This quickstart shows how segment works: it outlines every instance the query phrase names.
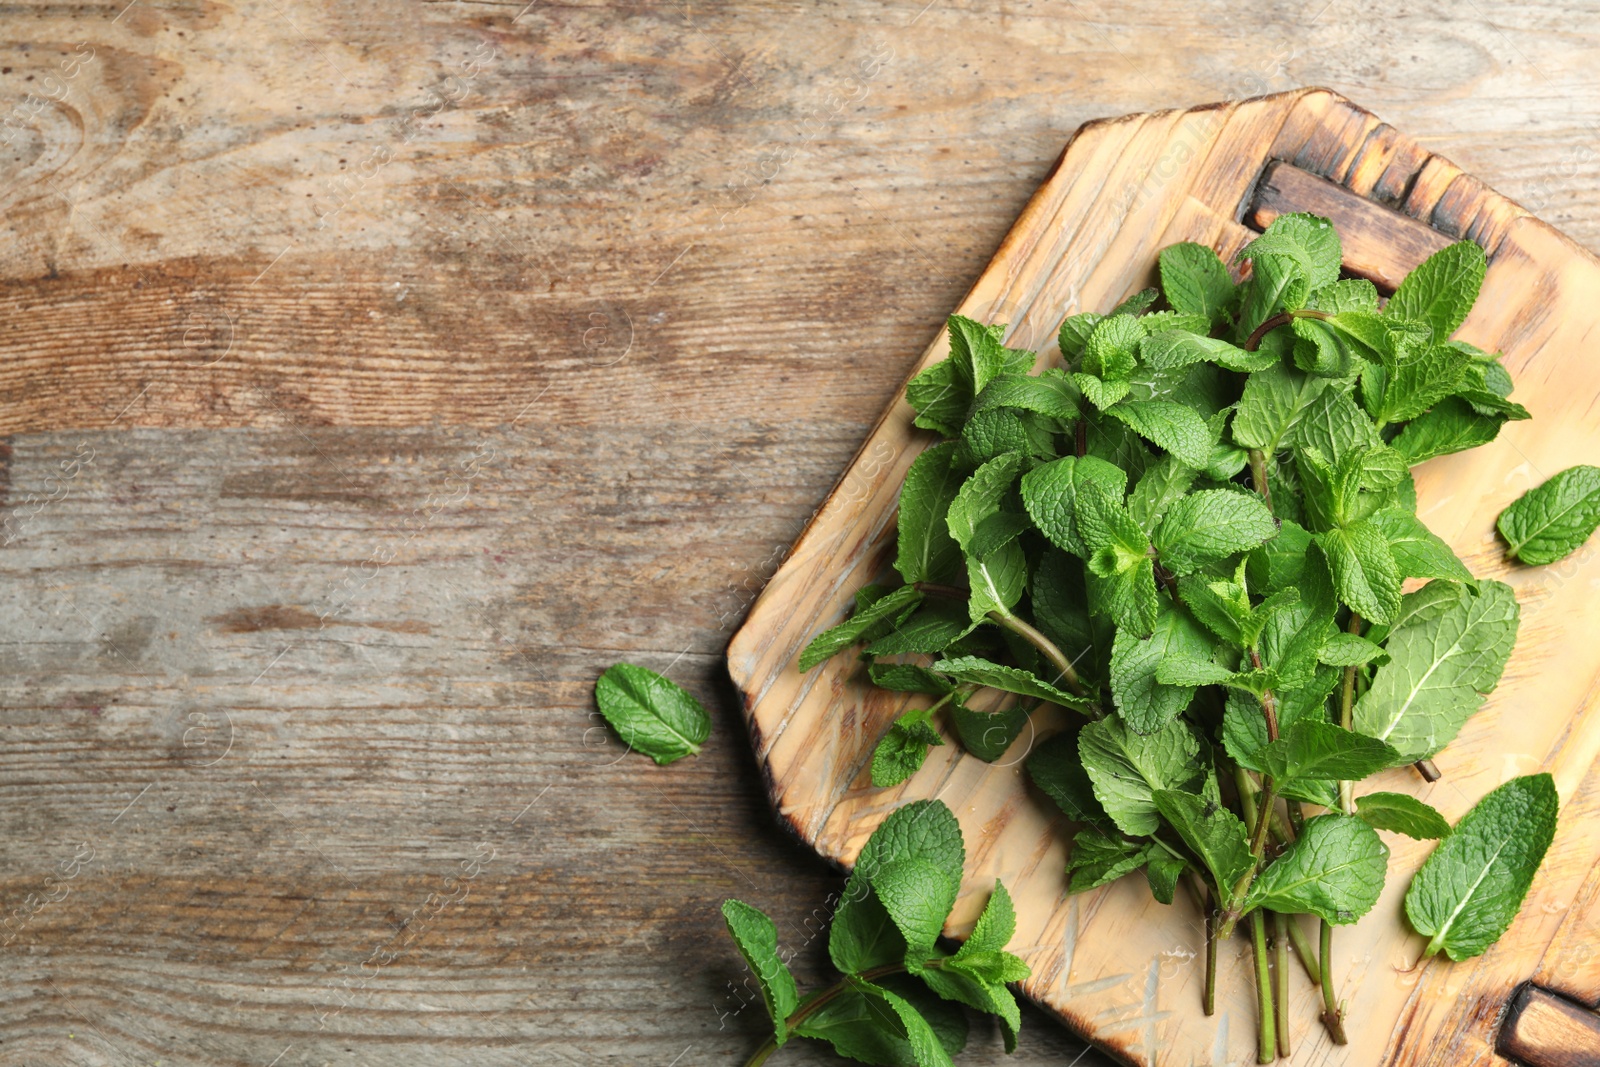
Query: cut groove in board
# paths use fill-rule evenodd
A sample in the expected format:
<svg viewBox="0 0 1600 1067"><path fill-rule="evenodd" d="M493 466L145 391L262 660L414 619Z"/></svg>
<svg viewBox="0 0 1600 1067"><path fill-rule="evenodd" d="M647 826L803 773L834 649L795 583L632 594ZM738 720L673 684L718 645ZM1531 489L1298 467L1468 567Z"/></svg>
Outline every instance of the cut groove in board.
<svg viewBox="0 0 1600 1067"><path fill-rule="evenodd" d="M1522 914L1502 942L1478 960L1414 966L1422 942L1403 925L1403 890L1432 846L1392 836L1389 881L1372 915L1335 936L1337 985L1350 1006L1352 1045L1332 1048L1315 1019L1314 992L1297 971L1293 996L1294 1043L1302 1062L1390 1067L1503 1062L1494 1051L1493 1019L1519 981L1529 977L1585 1004L1600 1000L1600 953L1573 947L1600 943L1600 842L1576 829L1600 812L1600 650L1570 638L1600 624L1600 601L1586 592L1600 577L1600 552L1546 570L1509 566L1493 534L1493 516L1527 487L1574 463L1600 463L1600 367L1585 358L1600 335L1600 264L1546 224L1333 92L1310 89L1247 101L1095 122L1080 128L956 312L1009 326L1008 344L1047 349L1066 314L1105 309L1154 280L1157 251L1176 241L1200 241L1230 260L1272 213L1304 209L1331 214L1351 253L1346 268L1392 284L1434 243L1475 239L1491 257L1482 298L1458 337L1503 354L1533 421L1509 425L1494 444L1417 468L1420 513L1478 574L1514 585L1524 612L1519 645L1497 693L1439 759L1446 778L1428 786L1407 769L1388 772L1369 786L1420 794L1453 820L1507 776L1542 768L1554 774L1564 804L1559 833ZM970 855L962 896L947 933L964 934L997 876L1012 890L1019 914L1014 947L1035 970L1022 991L1128 1064L1226 1065L1253 1059L1253 996L1242 942L1224 947L1217 1017L1200 1014L1199 917L1185 899L1168 908L1153 902L1142 880L1128 879L1078 897L1065 896L1066 822L1028 785L1019 759L1049 719L992 765L948 745L933 750L920 773L896 789L871 788L865 758L909 698L867 687L847 653L802 676L794 662L811 635L843 617L854 590L890 570L898 488L911 461L933 438L911 427L911 408L897 396L759 599L728 650L730 671L743 696L756 754L780 817L825 857L848 867L875 826L898 805L924 797L944 799L961 820ZM948 354L948 332L940 328L912 373Z"/></svg>

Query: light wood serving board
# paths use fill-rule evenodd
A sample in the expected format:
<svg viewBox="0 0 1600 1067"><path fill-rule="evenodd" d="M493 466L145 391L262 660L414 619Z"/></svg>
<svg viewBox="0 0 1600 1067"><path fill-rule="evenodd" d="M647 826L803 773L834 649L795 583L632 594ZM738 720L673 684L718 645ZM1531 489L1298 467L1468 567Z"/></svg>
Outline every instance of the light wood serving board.
<svg viewBox="0 0 1600 1067"><path fill-rule="evenodd" d="M1542 769L1554 774L1563 803L1559 833L1519 918L1500 943L1476 961L1415 965L1422 943L1403 923L1402 894L1431 846L1386 833L1392 853L1387 886L1373 913L1335 936L1337 987L1349 1000L1350 1046L1332 1047L1315 1020L1317 995L1298 968L1293 974L1294 1064L1506 1064L1493 1048L1499 1012L1517 984L1527 978L1590 1006L1600 1002L1600 698L1600 547L1548 568L1508 566L1492 532L1496 514L1522 491L1574 463L1600 463L1600 262L1505 198L1333 92L1311 89L1236 103L1097 121L1079 129L957 312L1010 326L1008 344L1054 356L1054 334L1066 314L1109 307L1153 280L1158 250L1185 239L1210 244L1227 260L1279 211L1310 210L1332 217L1346 242L1346 268L1388 287L1436 247L1466 236L1484 246L1491 262L1479 305L1458 336L1503 355L1532 421L1509 424L1494 444L1418 467L1419 513L1477 573L1511 582L1523 607L1520 640L1498 691L1437 760L1445 778L1430 786L1408 768L1371 785L1418 794L1453 819L1505 778ZM754 746L780 817L823 855L847 867L874 828L897 805L937 796L957 813L969 848L962 900L948 933L962 937L997 876L1017 898L1019 927L1012 945L1034 969L1022 992L1127 1063L1172 1066L1253 1062L1254 1008L1243 937L1223 948L1218 1015L1200 1013L1201 918L1182 894L1171 908L1153 902L1142 877L1069 898L1063 890L1068 825L1027 782L1020 760L1048 722L991 766L946 744L901 788L873 790L866 769L875 742L910 698L871 690L847 653L804 675L794 661L814 632L843 618L854 589L891 571L898 487L910 462L933 438L911 426L912 410L897 397L758 601L728 650L731 675L742 692ZM913 372L947 355L947 333L940 329Z"/></svg>

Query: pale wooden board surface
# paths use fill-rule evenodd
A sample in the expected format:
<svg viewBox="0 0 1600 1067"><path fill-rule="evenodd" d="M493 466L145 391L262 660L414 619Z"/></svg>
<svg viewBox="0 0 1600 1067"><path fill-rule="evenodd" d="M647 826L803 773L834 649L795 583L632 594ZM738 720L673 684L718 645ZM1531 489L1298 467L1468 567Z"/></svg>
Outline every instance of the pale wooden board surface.
<svg viewBox="0 0 1600 1067"><path fill-rule="evenodd" d="M774 910L792 943L838 877L775 831L719 661L754 588L828 490L944 315L974 279L1074 128L1087 119L1317 83L1344 90L1591 246L1600 248L1596 28L1583 2L1512 8L1338 1L1319 14L1297 4L1128 3L1109 16L1080 4L579 7L504 5L117 2L101 6L11 5L0 22L0 107L23 131L0 148L0 427L12 437L6 514L23 536L0 551L5 653L0 914L11 915L84 840L98 859L0 952L0 1062L94 1064L555 1063L734 1063L753 1043L748 1014L718 1029L735 969L714 906L731 892ZM705 757L665 770L587 746L589 680L620 655L667 668L713 704L719 729ZM351 606L349 626L280 630L326 605L346 573L376 552L396 554ZM237 748L208 768L182 742L189 712L217 708L235 718ZM1076 1044L1034 1014L1014 1063L1071 1062ZM467 893L429 919L449 872L483 840L500 849ZM497 450L465 502L414 525L460 486L451 473L485 439ZM388 122L431 103L430 88L457 97L405 142ZM28 101L50 93L80 41L95 50L56 104ZM86 440L96 463L66 486L46 478ZM463 88L443 80L483 46L497 57ZM207 433L36 432L104 427L218 427ZM319 1031L318 1017L353 973L351 1004ZM377 950L400 953L362 987L359 966ZM348 207L317 226L342 173ZM822 973L814 945L801 955L803 982ZM432 426L403 434L322 426ZM829 1062L796 1048L782 1062ZM394 158L360 170L381 144Z"/></svg>
<svg viewBox="0 0 1600 1067"><path fill-rule="evenodd" d="M1291 1025L1300 1054L1329 1064L1442 1064L1491 1055L1493 1016L1519 981L1536 976L1589 1003L1600 999L1600 960L1591 947L1600 931L1600 840L1587 823L1600 799L1599 654L1579 637L1600 625L1600 559L1589 549L1553 568L1510 567L1493 533L1494 516L1523 490L1567 465L1600 462L1600 381L1586 350L1600 334L1600 263L1515 205L1334 94L1314 89L1222 107L1134 116L1082 128L957 311L984 321L1009 322L1008 344L1031 348L1048 346L1065 314L1109 306L1150 281L1157 251L1178 240L1198 240L1232 257L1252 233L1239 223L1270 160L1306 168L1301 185L1344 190L1324 207L1354 249L1345 266L1396 279L1421 255L1409 249L1381 270L1368 257L1398 225L1365 201L1378 198L1454 238L1472 236L1491 256L1484 292L1459 336L1503 354L1535 421L1513 425L1493 445L1418 468L1419 512L1481 576L1506 578L1524 607L1517 652L1490 703L1438 758L1447 778L1430 787L1408 768L1387 773L1366 787L1417 792L1455 820L1483 793L1516 773L1550 769L1566 804L1558 837L1520 920L1480 961L1412 968L1423 943L1404 926L1400 898L1431 845L1396 836L1385 892L1372 916L1336 937L1335 971L1352 1020L1350 1046L1332 1047L1316 1018L1318 995L1297 971ZM910 406L896 398L827 503L768 586L729 649L730 669L746 700L757 750L781 815L824 854L848 864L886 812L910 800L936 796L953 807L969 839L967 882L950 932L963 933L999 877L1018 902L1016 949L1035 970L1022 988L1082 1032L1138 1064L1226 1064L1252 1057L1254 1004L1243 938L1223 946L1217 1018L1200 1015L1200 917L1184 897L1172 908L1156 904L1135 877L1078 897L1066 897L1062 865L1068 829L1050 801L1027 786L1021 765L1036 738L1028 731L992 766L947 744L901 787L874 790L866 767L874 745L899 712L919 699L872 689L847 655L802 675L793 660L815 632L840 618L855 588L888 572L894 549L894 507L906 466L934 437L912 429ZM924 355L923 366L945 357L948 342L941 334ZM1053 731L1054 711L1034 717L1040 734Z"/></svg>

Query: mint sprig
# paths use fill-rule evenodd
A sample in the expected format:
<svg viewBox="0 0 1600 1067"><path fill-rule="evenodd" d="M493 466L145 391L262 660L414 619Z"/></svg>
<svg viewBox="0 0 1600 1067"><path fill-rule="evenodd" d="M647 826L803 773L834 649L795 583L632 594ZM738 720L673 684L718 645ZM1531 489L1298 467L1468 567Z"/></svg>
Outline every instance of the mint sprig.
<svg viewBox="0 0 1600 1067"><path fill-rule="evenodd" d="M1499 682L1517 636L1519 609L1510 586L1477 578L1418 515L1412 464L1491 441L1506 422L1527 417L1497 356L1450 336L1468 319L1487 272L1486 256L1473 242L1454 243L1421 264L1386 303L1371 282L1341 277L1341 244L1327 219L1284 214L1228 265L1203 245L1174 245L1159 256L1160 289L1141 290L1107 312L1071 315L1058 331L1059 358L1034 375L1035 355L1005 347L1006 327L950 318L951 357L919 373L906 390L919 426L941 437L914 462L901 495L896 591L873 589L848 620L819 635L800 657L800 669L859 645L871 681L926 696L886 728L872 766L874 785L898 784L919 768L930 746L953 741L981 760L999 759L1041 702L1066 709L1068 725L1029 756L1030 779L1079 826L1068 867L1072 892L1140 871L1163 902L1185 885L1208 914L1207 960L1239 928L1256 937L1263 1057L1287 1050L1285 940L1291 941L1324 990L1322 1018L1336 1042L1344 1041L1343 1009L1333 986L1332 927L1359 920L1381 892L1388 851L1380 832L1443 839L1440 869L1467 852L1433 809L1400 793L1355 794L1368 774L1414 762L1423 774ZM920 866L903 867L842 918L840 969L860 975L894 956L910 970L922 965L938 880ZM1600 522L1600 474L1579 466L1530 493L1501 516L1500 532L1523 562L1554 561L1578 547ZM1456 918L1418 910L1438 950L1459 953L1498 933L1500 910L1469 892ZM1430 874L1420 894L1437 904L1459 880ZM950 965L928 971L949 996L963 980ZM917 935L903 897L929 894ZM1300 935L1300 914L1322 927L1317 949ZM964 1002L995 1011L971 989ZM1516 871L1538 863L1526 850Z"/></svg>

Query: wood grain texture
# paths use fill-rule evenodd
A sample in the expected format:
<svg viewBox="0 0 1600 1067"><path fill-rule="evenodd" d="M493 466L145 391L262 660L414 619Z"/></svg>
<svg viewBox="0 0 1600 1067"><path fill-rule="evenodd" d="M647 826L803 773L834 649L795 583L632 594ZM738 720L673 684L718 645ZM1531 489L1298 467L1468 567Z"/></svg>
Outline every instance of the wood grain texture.
<svg viewBox="0 0 1600 1067"><path fill-rule="evenodd" d="M81 841L100 856L0 951L0 1063L318 1067L331 1063L736 1064L760 1037L727 984L740 979L715 906L729 892L773 910L807 984L826 969L810 931L837 874L777 831L720 660L727 637L949 310L970 286L1077 126L1094 118L1325 83L1363 101L1592 248L1600 248L1600 29L1577 0L1505 6L1342 0L1320 12L1289 2L904 4L311 3L304 0L59 4L22 0L0 13L0 425L8 482L1 539L0 921L59 889ZM704 756L662 771L597 743L588 685L623 655L667 670L710 703L718 728ZM1012 1061L986 1036L964 1062L1072 1063L1079 1044L1035 1013ZM1569 910L1548 975L1581 971L1600 936ZM458 902L444 880L485 841L501 849ZM497 455L460 503L461 466L486 439ZM1404 159L1368 180L1403 196ZM225 722L240 724L237 747L209 768ZM817 1049L789 1048L778 1063L836 1063Z"/></svg>
<svg viewBox="0 0 1600 1067"><path fill-rule="evenodd" d="M1528 1067L1600 1067L1600 1015L1528 982L1516 992L1500 1025L1496 1052Z"/></svg>
<svg viewBox="0 0 1600 1067"><path fill-rule="evenodd" d="M1065 315L1110 307L1151 280L1158 250L1183 239L1212 245L1228 260L1253 234L1238 219L1259 215L1258 185L1273 160L1299 167L1302 177L1277 167L1272 202L1289 211L1282 190L1309 189L1375 277L1398 278L1417 257L1421 219L1447 239L1477 239L1491 258L1483 295L1458 336L1503 355L1535 420L1510 426L1493 445L1424 465L1417 472L1419 512L1477 573L1510 581L1524 609L1518 649L1488 706L1438 758L1446 780L1427 786L1408 770L1388 772L1372 785L1417 792L1454 820L1486 791L1513 774L1544 768L1554 773L1564 804L1559 834L1523 912L1501 943L1477 961L1415 965L1421 942L1403 923L1400 898L1431 845L1397 837L1384 894L1371 916L1337 935L1339 991L1349 1002L1351 1045L1332 1047L1316 1019L1314 990L1298 974L1291 1021L1300 1054L1327 1063L1410 1065L1480 1062L1492 1054L1493 1020L1518 981L1553 964L1563 968L1557 987L1586 993L1600 985L1600 959L1572 955L1572 944L1593 944L1600 839L1584 826L1600 793L1600 654L1571 639L1600 623L1592 588L1600 579L1600 558L1587 549L1557 569L1511 567L1493 533L1493 517L1524 489L1567 465L1600 459L1600 381L1584 354L1600 330L1600 263L1512 203L1327 90L1309 90L1217 107L1139 115L1082 127L956 312L1009 325L1008 345L1048 347ZM900 788L873 789L867 766L874 744L912 697L871 688L847 656L800 675L794 659L815 632L841 618L853 590L890 570L898 489L909 463L934 437L911 427L911 407L897 397L729 646L729 660L779 812L825 855L848 864L886 813L911 799L939 797L954 809L969 839L968 882L948 933L961 934L999 877L1017 900L1019 949L1035 972L1022 988L1077 1030L1134 1064L1233 1064L1252 1057L1254 1000L1241 940L1224 947L1217 1019L1202 1017L1199 917L1189 900L1163 907L1132 877L1079 897L1065 895L1065 821L1026 781L1021 761L1052 724L1042 717L993 765L950 746L932 749L923 769ZM1392 208L1363 202L1399 158L1413 168ZM1410 236L1388 262L1378 253L1391 230ZM945 357L949 343L942 333L923 355L922 367Z"/></svg>

